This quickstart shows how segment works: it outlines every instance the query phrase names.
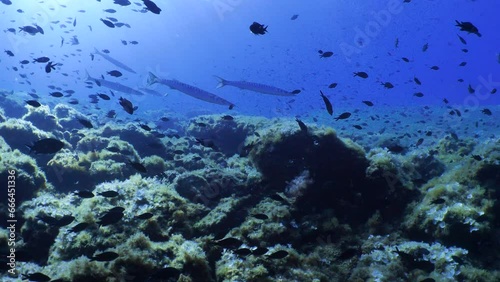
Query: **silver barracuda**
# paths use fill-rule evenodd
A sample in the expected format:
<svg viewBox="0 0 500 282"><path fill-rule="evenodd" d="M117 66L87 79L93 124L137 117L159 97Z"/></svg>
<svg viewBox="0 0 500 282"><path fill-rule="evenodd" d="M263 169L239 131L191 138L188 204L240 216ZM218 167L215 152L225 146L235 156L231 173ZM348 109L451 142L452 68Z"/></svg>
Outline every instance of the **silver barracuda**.
<svg viewBox="0 0 500 282"><path fill-rule="evenodd" d="M229 106L229 110L230 109L234 108L234 104L214 94L204 90L196 87L176 80L170 79L166 79L160 78L153 74L154 73L149 72L148 82L149 86L155 83L159 83L181 92L197 99L205 101L210 103Z"/></svg>
<svg viewBox="0 0 500 282"><path fill-rule="evenodd" d="M299 90L289 91L272 86L253 82L241 81L229 81L217 76L214 76L220 81L216 88L220 88L226 86L226 85L236 87L242 89L248 90L265 94L280 96L294 96L302 91Z"/></svg>

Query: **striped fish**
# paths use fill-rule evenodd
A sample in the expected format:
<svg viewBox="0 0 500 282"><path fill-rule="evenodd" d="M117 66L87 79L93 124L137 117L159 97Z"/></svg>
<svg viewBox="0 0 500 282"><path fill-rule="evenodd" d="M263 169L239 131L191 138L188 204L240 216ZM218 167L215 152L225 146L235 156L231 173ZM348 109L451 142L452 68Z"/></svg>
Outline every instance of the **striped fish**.
<svg viewBox="0 0 500 282"><path fill-rule="evenodd" d="M148 84L151 85L155 83L159 83L181 92L197 99L205 101L210 103L229 106L229 110L230 109L234 108L234 104L216 95L196 87L176 80L159 78L155 75L149 71Z"/></svg>
<svg viewBox="0 0 500 282"><path fill-rule="evenodd" d="M106 54L101 52L95 48L95 54L97 54L99 55L111 63L120 68L130 72L132 73L136 73L135 71L126 65L119 61Z"/></svg>
<svg viewBox="0 0 500 282"><path fill-rule="evenodd" d="M236 87L242 89L248 90L265 94L280 96L294 96L302 91L296 90L290 92L276 87L258 83L253 82L241 81L229 81L217 76L215 76L219 81L217 88L223 87L227 85Z"/></svg>

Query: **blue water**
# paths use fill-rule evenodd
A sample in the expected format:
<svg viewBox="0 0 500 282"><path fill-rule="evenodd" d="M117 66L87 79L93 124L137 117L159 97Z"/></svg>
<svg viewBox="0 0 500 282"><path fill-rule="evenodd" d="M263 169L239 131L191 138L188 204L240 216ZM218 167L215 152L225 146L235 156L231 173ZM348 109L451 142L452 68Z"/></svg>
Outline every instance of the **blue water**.
<svg viewBox="0 0 500 282"><path fill-rule="evenodd" d="M105 209L129 203L123 224L117 226L128 232L137 229L135 204L156 188L183 189L176 175L199 174L207 184L217 183L217 174L251 179L248 183L216 191L212 208L223 197L237 198L247 191L256 201L284 190L298 175L284 175L295 169L309 175L308 167L293 167L310 161L326 180L312 178L303 187L327 207L342 215L332 215L305 200L301 210L292 205L279 204L280 214L289 208L294 214L270 219L288 231L274 234L281 247L290 251L288 266L278 261L266 265L274 282L283 274L283 281L292 281L297 274L286 270L304 268L303 278L313 263L303 266L313 251L322 262L311 270L326 276L355 277L337 270L340 261L362 256L357 251L345 258L346 249L361 249L363 239L374 241L363 246L364 255L382 250L376 244L389 246L384 255L392 260L413 250L422 251L412 243L427 239L425 247L438 254L455 254L448 251L455 244L472 252L470 256L457 251L458 259L447 257L447 266L470 265L477 269L485 268L492 277L499 277L492 271L498 234L498 193L484 192L497 182L498 157L494 154L500 133L497 119L500 111L500 63L499 0L467 0L445 1L415 0L405 3L401 0L314 0L154 0L162 10L159 15L146 10L140 0L122 7L110 0L92 1L51 0L10 2L2 0L0 4L0 108L10 120L0 122L8 148L5 161L15 149L28 156L26 145L44 137L32 128L11 126L22 119L50 128L56 127L45 115L47 110L31 111L24 101L33 99L48 107L53 116L55 106L77 99L79 103L71 106L88 119L96 129L86 129L76 120L81 114L72 114L65 120L58 116L57 130L41 129L68 143L58 156L71 158L69 171L58 180L57 157L31 154L32 160L47 177L48 192L32 183L19 216L27 222L24 235L36 234L39 216L29 213L39 198L61 196L61 208L49 203L47 211L75 214L75 223L83 221L67 202L73 189L104 190L98 185L115 178L117 182L104 187L122 192L120 201L101 199L96 210L81 209L97 217ZM365 163L353 165L335 150L339 143L334 135L308 140L318 132L313 125L333 127L340 137L350 138L368 152L366 165L378 162L382 172L384 162L394 162L399 177L417 167L416 173L433 172L423 178L400 178L411 183L416 196L393 196L406 193L406 182L388 193L400 209L397 214L416 206L447 207L463 202L478 210L483 204L487 217L471 214L467 224L488 222L492 227L481 231L482 241L460 235L431 238L440 231L428 231L427 226L415 224L415 230L398 223L375 232L358 229L357 218L349 228L351 217L356 218L366 200L378 200L366 225L385 223L377 208L390 210L390 205L368 195L372 187L384 188L384 181L358 181L357 176L365 174ZM199 100L163 85L147 85L150 72L163 79L174 79L212 93L235 104L233 109ZM214 75L233 81L255 82L291 91L301 89L296 96L274 96L228 86L216 88L218 82ZM101 78L137 89L146 87L161 94L137 96L107 89L86 80L86 71L94 78ZM180 227L172 232L194 240L208 253L214 242L200 237L216 235L183 233ZM90 256L111 247L97 242L84 253L68 251L68 257ZM107 50L110 56L135 70L135 74L119 68L93 52ZM171 229L169 218L173 203L169 202L168 211L160 207L159 229ZM325 198L311 187L330 187L337 185L350 193L330 194ZM277 243L245 238L245 230L236 236L253 248L260 244L273 249ZM257 170L269 159L268 179L254 180L250 165ZM474 23L482 36L460 31L455 21ZM234 263L211 254L212 282L217 268ZM140 183L124 184L140 172L131 162L148 166ZM48 74L44 63L32 63L33 59L46 55L57 66ZM138 108L131 116L118 103L120 96L129 100ZM32 35L19 31L19 27L37 24L45 33ZM254 21L267 27L267 33L255 36L249 28ZM335 237L333 243L312 251L310 246L328 236ZM90 104L89 95L107 94L112 99ZM261 141L267 145L248 160L242 152L261 146ZM268 123L247 119L243 116L280 117ZM333 116L328 115L320 91L326 95L333 106ZM110 18L128 26L109 28L101 20ZM60 262L49 264L44 270L55 278ZM109 159L99 172L91 171L91 163ZM310 131L296 127L295 118L305 121ZM51 92L75 93L59 98L49 96ZM166 265L161 265L142 275L147 278ZM328 179L333 172L334 178L345 172L350 179ZM400 239L369 237L389 233ZM342 113L352 114L347 120L334 121ZM124 76L114 78L106 73L119 70ZM430 192L448 184L453 187L438 193ZM116 110L117 119L105 117L109 110ZM242 206L240 211L254 213L253 206ZM91 231L99 240L102 234L98 226ZM367 79L354 76L354 72L367 72ZM434 171L433 166L442 162L446 169ZM200 195L187 199L192 191L181 191L188 202ZM120 151L117 147L115 138L125 140ZM40 241L24 237L28 243L39 246ZM203 275L197 270L183 269L184 273ZM437 279L449 274L437 271L432 275ZM140 151L137 155L123 152L123 148ZM310 237L300 244L301 230ZM217 147L225 147L227 155L217 153ZM195 120L187 120L205 114L217 114ZM434 179L437 185L426 186L421 184ZM39 263L49 256L38 252ZM334 52L331 57L321 58L323 52ZM209 139L216 144L211 147L202 142ZM492 252L483 258L480 252L487 249ZM315 151L319 166L314 160L310 153ZM385 275L397 269L388 266ZM115 9L117 13L107 13L103 9ZM363 101L370 101L375 105L369 108ZM95 137L95 143L88 140L85 136ZM370 268L361 261L359 268ZM72 237L61 232L59 238ZM378 270L371 269L374 280ZM485 197L473 202L472 197Z"/></svg>
<svg viewBox="0 0 500 282"><path fill-rule="evenodd" d="M98 56L91 62L90 55L94 48L110 50L110 55L137 70L137 76L125 72L119 80L109 76L105 78L134 87L145 86L148 70L162 77L176 79L212 92L236 104L235 113L270 116L294 116L321 109L324 103L318 95L321 88L330 98L336 110L352 110L361 106L360 100L370 100L378 104L395 105L443 105L442 99L446 98L454 105L498 104L500 95L488 95L492 88L500 86L498 54L500 50L500 33L496 32L495 15L500 5L497 1L413 1L407 4L400 1L316 1L312 3L301 1L188 1L157 1L163 11L159 14L133 12L142 8L134 4L124 7L114 4L110 1L86 1L77 5L71 1L44 1L29 5L21 3L0 6L2 10L1 25L3 30L36 23L45 30L45 35L2 32L3 49L12 51L16 56L10 57L3 53L0 58L4 71L0 81L2 88L28 92L32 89L41 96L48 92L47 85L53 85L77 91L73 96L85 104L86 96L105 89L88 89L83 87L84 71L88 70L92 76L97 77L117 68ZM131 97L142 111L163 109L181 114L192 111L225 112L225 108L194 99L176 91L166 89L168 97ZM288 107L289 98L270 96L228 87L216 90L215 74L230 80L244 80L263 83L289 90L304 89ZM16 72L11 69L21 60L45 55L62 65L50 74L44 72L41 64L30 64ZM454 20L471 22L478 27L482 37L459 31ZM104 25L99 18L113 17L132 26L111 29ZM268 33L262 36L252 34L248 27L254 20L268 26ZM353 77L353 71L366 71L370 77L365 80ZM319 58L318 50L335 52L331 58ZM395 87L391 89L384 89L379 82L391 82ZM469 84L477 91L474 98L466 90ZM139 45L121 44L120 40L139 41ZM78 36L79 45L70 45L70 37ZM416 85L412 80L415 75L423 82L421 86ZM25 80L18 74L26 74L31 85L22 84ZM336 89L326 88L332 82L339 83ZM424 92L423 98L413 97L414 92ZM467 40L467 45L460 43L457 34ZM118 11L112 14L102 11L110 8ZM427 43L430 48L422 53L422 46ZM61 37L65 38L65 44L60 48ZM429 69L435 65L441 68L436 71ZM457 66L463 61L467 62L467 66ZM411 62L401 61L406 56ZM295 13L299 18L290 20ZM469 53L461 52L466 47ZM71 25L76 18L76 26ZM460 77L464 82L456 82Z"/></svg>

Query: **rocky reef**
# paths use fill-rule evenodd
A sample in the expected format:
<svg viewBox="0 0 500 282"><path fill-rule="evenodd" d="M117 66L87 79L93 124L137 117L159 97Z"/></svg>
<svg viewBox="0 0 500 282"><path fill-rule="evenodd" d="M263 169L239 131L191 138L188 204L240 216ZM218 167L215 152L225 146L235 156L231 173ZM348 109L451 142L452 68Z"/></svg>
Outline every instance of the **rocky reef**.
<svg viewBox="0 0 500 282"><path fill-rule="evenodd" d="M368 148L342 136L332 129L305 122L306 131L291 119L269 119L241 116L204 115L185 121L176 121L176 126L185 130L180 134L163 134L156 129L142 126L136 122L110 122L87 129L77 120L83 116L71 107L57 106L51 111L47 108L28 109L21 117L7 118L0 112L0 171L16 170L18 177L18 221L21 227L17 242L18 274L42 273L52 279L67 281L431 281L493 281L500 279L499 264L499 162L500 141L497 137L476 145L471 139L460 140L444 135L430 145L398 153L387 147ZM51 137L63 141L65 146L55 154L31 154L24 144ZM8 239L8 234L2 231L0 237L1 247ZM2 272L4 282L19 279Z"/></svg>

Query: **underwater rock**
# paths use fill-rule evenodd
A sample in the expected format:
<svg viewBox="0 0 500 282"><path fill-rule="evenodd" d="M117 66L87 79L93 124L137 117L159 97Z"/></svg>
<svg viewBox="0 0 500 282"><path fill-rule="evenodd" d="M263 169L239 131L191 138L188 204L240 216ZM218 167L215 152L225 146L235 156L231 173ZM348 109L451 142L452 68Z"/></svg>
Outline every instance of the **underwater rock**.
<svg viewBox="0 0 500 282"><path fill-rule="evenodd" d="M23 154L18 150L12 151L3 138L0 136L0 176L4 179L8 179L9 171L15 171L16 192L15 194L16 204L20 205L26 200L30 199L34 196L36 192L41 190L47 187L47 182L45 174L38 166L35 160L27 155ZM6 207L3 211L7 211Z"/></svg>
<svg viewBox="0 0 500 282"><path fill-rule="evenodd" d="M197 117L191 120L190 124L187 130L187 134L191 135L197 138L207 139L212 140L218 150L227 156L231 156L235 154L240 153L244 144L245 140L248 136L252 136L257 129L264 126L266 122L266 120L260 117L242 116L228 118L228 116L216 115L206 115Z"/></svg>
<svg viewBox="0 0 500 282"><path fill-rule="evenodd" d="M59 125L58 121L56 116L52 115L48 106L44 105L36 108L32 107L28 107L28 112L21 119L31 122L36 128L46 131L59 131L63 129L61 125Z"/></svg>
<svg viewBox="0 0 500 282"><path fill-rule="evenodd" d="M250 157L262 174L264 179L269 181L275 192L282 192L287 190L289 194L291 189L301 189L297 204L300 208L296 213L306 213L313 210L334 209L338 217L352 224L358 224L364 221L377 210L382 211L382 216L388 220L399 217L407 204L414 196L415 192L402 187L400 180L387 179L386 171L391 175L386 167L378 167L379 173L366 175L370 164L362 149L351 141L338 138L335 132L330 129L320 129L310 126L307 133L303 132L295 125L285 122L274 124L261 134L261 140L250 153ZM296 182L295 188L287 187L287 183ZM309 173L307 177L301 177L305 170Z"/></svg>

